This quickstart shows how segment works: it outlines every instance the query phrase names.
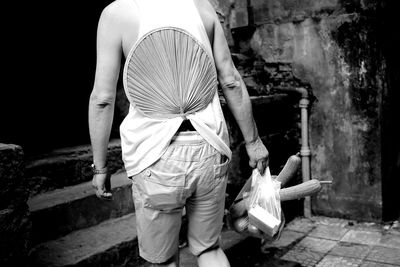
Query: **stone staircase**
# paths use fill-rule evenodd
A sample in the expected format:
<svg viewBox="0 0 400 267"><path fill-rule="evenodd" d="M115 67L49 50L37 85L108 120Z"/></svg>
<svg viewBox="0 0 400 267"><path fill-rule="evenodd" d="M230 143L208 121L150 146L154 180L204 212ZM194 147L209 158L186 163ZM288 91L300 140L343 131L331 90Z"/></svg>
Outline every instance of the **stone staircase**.
<svg viewBox="0 0 400 267"><path fill-rule="evenodd" d="M32 248L29 255L32 266L142 266L145 262L138 256L136 225L134 207L131 192L130 181L121 169L112 175L112 181L113 201L105 201L98 199L95 194L90 181L81 181L75 184L49 190L44 190L30 197L28 203L31 215L32 227ZM243 240L247 236L237 234L231 230L225 229L223 233L223 248L228 249ZM196 258L185 248L181 250L181 266L196 266ZM52 162L51 164L61 165L50 155L51 160L41 160L41 162ZM39 170L38 164L30 164ZM61 157L64 162L66 157Z"/></svg>
<svg viewBox="0 0 400 267"><path fill-rule="evenodd" d="M122 170L112 174L113 201L102 201L96 197L90 181L86 181L33 195L28 201L32 223L32 238L33 248L30 253L32 266L127 266L127 262L134 264L140 262L137 252L137 239L134 208L131 194L130 181Z"/></svg>
<svg viewBox="0 0 400 267"><path fill-rule="evenodd" d="M123 172L112 175L113 191L113 201L102 201L96 197L92 188L91 182L87 182L51 191L34 196L28 200L34 230L32 239L35 244L60 237L74 231L94 226L104 221L117 218L134 212L134 207L131 195L130 181Z"/></svg>

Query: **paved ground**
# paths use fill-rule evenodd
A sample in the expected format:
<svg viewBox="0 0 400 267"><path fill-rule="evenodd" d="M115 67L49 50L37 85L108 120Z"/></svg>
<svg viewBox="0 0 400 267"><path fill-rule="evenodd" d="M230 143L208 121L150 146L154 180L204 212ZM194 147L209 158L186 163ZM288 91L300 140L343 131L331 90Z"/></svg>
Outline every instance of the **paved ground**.
<svg viewBox="0 0 400 267"><path fill-rule="evenodd" d="M262 245L258 239L248 238L236 246L227 251L232 266L299 266L310 267L315 266L319 267L332 266L387 267L400 266L400 227L399 222L385 225L370 223L359 223L347 220L323 217L312 217L311 219L303 218L298 218L287 224L281 236L280 240Z"/></svg>
<svg viewBox="0 0 400 267"><path fill-rule="evenodd" d="M232 231L224 231L222 239L222 245L228 257L232 267L326 267L330 266L335 267L389 267L400 266L400 226L399 222L384 225L372 223L359 223L347 220L324 217L314 217L310 218L297 218L286 225L279 240L271 243L261 244L261 239L240 235ZM186 267L197 266L195 258L184 248L181 254L181 266Z"/></svg>

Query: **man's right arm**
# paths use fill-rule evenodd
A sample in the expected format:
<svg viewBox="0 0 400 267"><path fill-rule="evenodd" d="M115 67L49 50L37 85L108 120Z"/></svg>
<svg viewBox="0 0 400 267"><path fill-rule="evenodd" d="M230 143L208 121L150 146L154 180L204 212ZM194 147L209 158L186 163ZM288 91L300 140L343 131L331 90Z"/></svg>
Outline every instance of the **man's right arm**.
<svg viewBox="0 0 400 267"><path fill-rule="evenodd" d="M218 75L218 79L221 86L229 108L238 124L244 138L246 144L246 148L250 161L249 163L251 167L255 168L257 167L262 174L268 164L268 151L263 144L259 136L255 121L253 115L251 101L246 87L231 58L231 54L221 25L216 15L215 17L214 30L213 53Z"/></svg>
<svg viewBox="0 0 400 267"><path fill-rule="evenodd" d="M118 29L118 20L112 5L109 5L102 13L99 22L97 36L97 55L95 79L93 89L90 96L89 107L89 129L93 153L93 159L94 163L97 168L102 168L106 166L107 156L107 149L112 125L116 92L116 86L119 75L121 56L121 38Z"/></svg>

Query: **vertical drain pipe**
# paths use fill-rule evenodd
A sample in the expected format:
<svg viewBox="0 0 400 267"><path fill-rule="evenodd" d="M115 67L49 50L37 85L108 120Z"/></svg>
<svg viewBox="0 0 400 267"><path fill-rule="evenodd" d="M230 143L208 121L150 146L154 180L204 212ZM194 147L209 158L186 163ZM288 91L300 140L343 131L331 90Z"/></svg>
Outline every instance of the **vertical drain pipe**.
<svg viewBox="0 0 400 267"><path fill-rule="evenodd" d="M299 102L299 106L301 110L301 146L300 153L302 164L302 178L303 182L310 181L311 177L310 159L311 153L309 145L309 138L308 115L308 107L310 102L308 92L306 88L297 87L293 88L283 87L278 87L277 90L287 92L289 93L294 92L298 93L302 96ZM304 200L304 216L308 218L311 217L311 201L310 196L306 196Z"/></svg>
<svg viewBox="0 0 400 267"><path fill-rule="evenodd" d="M301 138L302 142L300 153L301 158L302 162L302 176L303 182L309 181L311 179L310 160L311 153L309 145L308 128L309 130L308 123L308 108L309 104L308 93L302 94L302 98L300 100L299 106L301 110ZM311 201L310 196L306 196L304 200L304 216L308 218L311 217Z"/></svg>

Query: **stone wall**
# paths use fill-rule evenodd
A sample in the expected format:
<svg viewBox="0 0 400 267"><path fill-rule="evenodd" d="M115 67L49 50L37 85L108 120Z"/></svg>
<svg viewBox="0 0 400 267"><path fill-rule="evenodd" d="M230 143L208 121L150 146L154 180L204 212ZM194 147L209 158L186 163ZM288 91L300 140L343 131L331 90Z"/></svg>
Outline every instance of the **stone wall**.
<svg viewBox="0 0 400 267"><path fill-rule="evenodd" d="M385 61L382 52L380 16L382 1L365 1L327 0L305 1L281 0L233 0L229 3L219 0L219 8L226 11L228 27L233 34L233 43L232 50L254 55L269 64L274 64L279 67L284 66L292 71L293 77L298 82L310 85L316 100L312 106L310 120L310 137L312 157L312 178L334 181L332 185L323 189L312 201L313 211L318 214L368 220L380 220L382 216L382 185L381 162L382 157L381 138L381 113L382 96L385 91Z"/></svg>
<svg viewBox="0 0 400 267"><path fill-rule="evenodd" d="M85 182L92 180L92 173L91 166L93 159L92 150L90 144L65 148L54 150L51 152L34 157L27 157L25 160L25 178L26 176L25 186L29 191L29 195L32 196L52 190ZM121 156L121 148L119 139L114 139L109 142L107 158L108 158L108 166L111 173L115 173L123 168L123 164Z"/></svg>
<svg viewBox="0 0 400 267"><path fill-rule="evenodd" d="M28 208L26 203L28 196L28 192L24 179L24 156L21 146L0 143L0 237L0 266L25 266L29 249L30 231L31 226Z"/></svg>

